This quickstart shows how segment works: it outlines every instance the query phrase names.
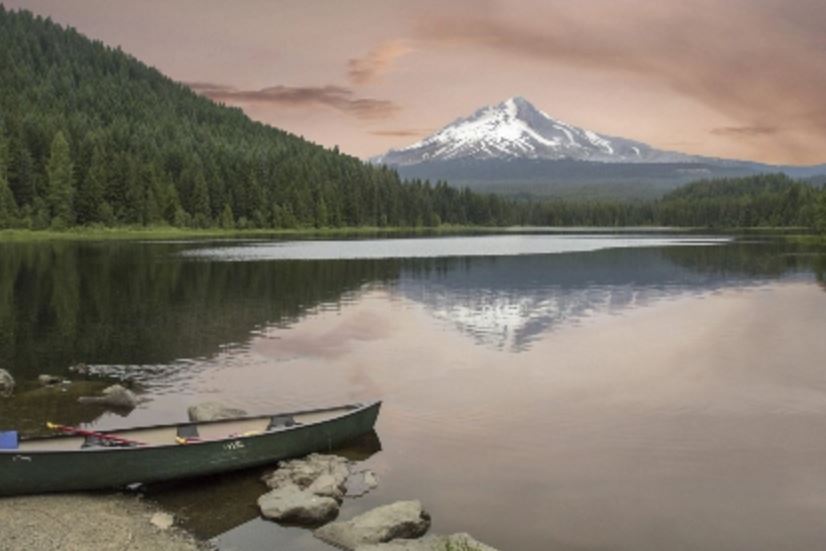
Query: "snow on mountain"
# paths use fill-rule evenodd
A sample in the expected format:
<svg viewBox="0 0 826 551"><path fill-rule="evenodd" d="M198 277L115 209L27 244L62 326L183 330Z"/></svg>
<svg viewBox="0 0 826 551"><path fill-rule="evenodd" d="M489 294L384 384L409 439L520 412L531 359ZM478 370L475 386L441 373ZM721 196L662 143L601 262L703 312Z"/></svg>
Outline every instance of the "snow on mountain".
<svg viewBox="0 0 826 551"><path fill-rule="evenodd" d="M376 163L404 166L433 161L466 159L483 160L537 159L554 160L567 159L613 163L693 162L698 158L678 153L658 150L642 143L622 138L605 136L556 120L535 107L522 97L513 97L498 104L480 109L469 117L459 119L430 136L405 148L390 151L371 160Z"/></svg>

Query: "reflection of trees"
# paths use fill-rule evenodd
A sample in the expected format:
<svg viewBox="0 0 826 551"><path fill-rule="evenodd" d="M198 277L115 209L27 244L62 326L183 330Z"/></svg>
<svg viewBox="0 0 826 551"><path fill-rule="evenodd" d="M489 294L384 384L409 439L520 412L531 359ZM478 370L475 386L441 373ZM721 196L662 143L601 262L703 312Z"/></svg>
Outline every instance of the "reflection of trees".
<svg viewBox="0 0 826 551"><path fill-rule="evenodd" d="M737 242L722 246L702 246L696 247L684 246L662 248L662 254L676 264L697 273L761 278L776 277L787 273L810 268L810 257L800 254L796 247L781 240L757 243Z"/></svg>
<svg viewBox="0 0 826 551"><path fill-rule="evenodd" d="M780 242L755 244L735 243L722 246L679 246L659 248L609 249L591 252L513 257L446 259L431 264L435 269L420 276L421 268L405 269L399 287L408 298L423 303L436 318L449 322L481 343L497 348L518 351L527 348L536 336L552 328L569 323L595 312L617 312L673 296L703 292L736 285L751 285L789 273L810 269L811 256L793 254L796 250Z"/></svg>
<svg viewBox="0 0 826 551"><path fill-rule="evenodd" d="M223 344L246 341L252 329L271 323L289 323L319 304L339 301L342 295L372 281L397 278L399 262L366 262L352 261L316 262L298 261L246 263L185 261L174 255L181 247L174 245L125 243L58 243L2 244L0 248L0 365L12 369L17 376L31 377L44 372L59 373L72 362L103 363L167 363L180 358L198 357L216 353Z"/></svg>
<svg viewBox="0 0 826 551"><path fill-rule="evenodd" d="M826 290L826 255L820 255L816 257L813 266L818 283L825 292Z"/></svg>

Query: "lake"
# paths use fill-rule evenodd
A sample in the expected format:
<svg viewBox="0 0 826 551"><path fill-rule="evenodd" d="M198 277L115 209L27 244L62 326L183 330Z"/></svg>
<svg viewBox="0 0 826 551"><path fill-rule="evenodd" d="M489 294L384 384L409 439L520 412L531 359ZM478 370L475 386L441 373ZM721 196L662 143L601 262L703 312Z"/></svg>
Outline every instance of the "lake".
<svg viewBox="0 0 826 551"><path fill-rule="evenodd" d="M420 499L433 517L433 533L464 531L504 551L777 550L816 550L826 539L826 261L823 251L768 238L729 238L661 233L567 234L533 232L529 234L313 241L233 240L160 242L56 242L0 244L0 367L12 371L21 388L16 398L0 401L0 426L39 431L46 420L104 428L184 420L188 404L213 399L257 413L379 398L385 401L375 432L341 451L379 474L381 487L361 499L345 500L340 519L398 499ZM149 488L147 495L183 518L186 526L223 549L248 550L267 548L314 551L331 550L302 529L259 520L254 502L265 490L255 471ZM147 401L125 416L78 404L71 393L47 395L35 385L38 373L62 374L75 362L87 362L97 374L134 379Z"/></svg>

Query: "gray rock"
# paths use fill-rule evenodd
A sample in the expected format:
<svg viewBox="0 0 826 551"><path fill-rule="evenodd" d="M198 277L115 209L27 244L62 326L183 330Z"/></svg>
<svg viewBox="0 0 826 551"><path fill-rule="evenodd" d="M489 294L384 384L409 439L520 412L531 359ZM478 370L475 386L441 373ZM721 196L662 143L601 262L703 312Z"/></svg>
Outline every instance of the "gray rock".
<svg viewBox="0 0 826 551"><path fill-rule="evenodd" d="M360 472L354 473L347 479L346 490L346 497L362 497L379 486L378 478L372 470L365 470Z"/></svg>
<svg viewBox="0 0 826 551"><path fill-rule="evenodd" d="M89 403L124 409L132 409L136 407L140 401L134 393L120 385L116 384L106 388L102 392L103 396L93 397L80 397L79 400L82 403Z"/></svg>
<svg viewBox="0 0 826 551"><path fill-rule="evenodd" d="M227 407L220 403L212 401L213 402L204 402L188 407L188 414L189 418L191 422L209 421L241 417L247 415L246 411L239 409Z"/></svg>
<svg viewBox="0 0 826 551"><path fill-rule="evenodd" d="M343 498L345 491L344 480L329 473L324 473L317 478L307 487L307 491L318 496L331 497L339 501Z"/></svg>
<svg viewBox="0 0 826 551"><path fill-rule="evenodd" d="M38 382L43 386L49 386L59 384L64 381L62 378L57 376L45 374L38 375Z"/></svg>
<svg viewBox="0 0 826 551"><path fill-rule="evenodd" d="M15 381L9 372L3 369L0 369L0 397L5 397L9 396L13 393L15 386Z"/></svg>
<svg viewBox="0 0 826 551"><path fill-rule="evenodd" d="M80 375L89 375L90 371L89 367L84 363L78 363L68 367L68 371Z"/></svg>
<svg viewBox="0 0 826 551"><path fill-rule="evenodd" d="M337 515L339 508L338 502L334 498L318 496L293 484L286 484L261 496L258 500L258 505L263 516L269 519L287 522L306 524L318 524L328 521Z"/></svg>
<svg viewBox="0 0 826 551"><path fill-rule="evenodd" d="M303 489L311 486L324 475L329 475L331 478L325 478L315 489L323 492L319 495L328 495L330 486L339 488L343 495L345 482L350 474L350 462L345 458L334 455L328 455L313 453L304 458L280 462L278 469L264 476L263 481L271 488L277 488L287 484L293 484Z"/></svg>
<svg viewBox="0 0 826 551"><path fill-rule="evenodd" d="M399 538L411 539L420 537L426 533L430 526L430 517L418 500L413 501L402 501L370 510L348 521L331 523L321 527L314 531L314 535L321 540L349 551L353 551L360 546L387 542Z"/></svg>
<svg viewBox="0 0 826 551"><path fill-rule="evenodd" d="M150 519L150 523L160 530L167 530L174 525L174 516L168 513L162 512L155 512Z"/></svg>
<svg viewBox="0 0 826 551"><path fill-rule="evenodd" d="M404 539L399 539L386 543L358 546L355 551L497 551L496 549L479 542L466 533L459 533L446 536L439 536L431 535L418 540Z"/></svg>

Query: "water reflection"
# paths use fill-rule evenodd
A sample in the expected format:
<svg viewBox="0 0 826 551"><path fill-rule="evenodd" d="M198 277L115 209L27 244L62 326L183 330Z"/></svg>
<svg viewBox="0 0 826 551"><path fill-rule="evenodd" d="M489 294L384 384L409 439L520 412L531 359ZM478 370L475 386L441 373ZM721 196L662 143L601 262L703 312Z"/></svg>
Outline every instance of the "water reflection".
<svg viewBox="0 0 826 551"><path fill-rule="evenodd" d="M421 265L401 271L398 289L406 298L425 304L434 317L450 323L479 342L500 349L519 351L526 349L536 337L553 328L573 323L593 313L616 313L667 298L711 292L727 287L749 287L777 278L806 278L813 258L782 254L775 244L741 244L722 247L667 247L654 249L607 250L596 252L438 261L432 270L423 270Z"/></svg>
<svg viewBox="0 0 826 551"><path fill-rule="evenodd" d="M354 260L220 262L184 258L179 254L201 244L181 243L0 244L0 364L17 375L22 392L0 404L0 425L28 426L44 415L104 427L160 423L184 418L187 403L212 398L254 413L381 397L386 401L377 428L383 440L360 457L383 480L377 491L347 504L342 517L397 499L421 498L433 514L436 532L469 531L498 548L531 551L586 549L811 549L825 539L824 433L826 407L824 257L802 247L770 242L616 249L543 255ZM173 509L193 529L228 549L254 550L269 546L306 551L327 549L307 532L258 520L254 501L263 489L255 472L150 489L149 497ZM38 372L59 372L78 359L110 373L141 379L147 400L124 420L78 405L75 399L34 388Z"/></svg>
<svg viewBox="0 0 826 551"><path fill-rule="evenodd" d="M110 372L166 372L167 376L197 368L186 364L190 359L210 357L247 344L250 338L269 327L287 325L318 309L335 308L356 297L367 286L388 288L408 299L423 303L437 320L446 321L485 345L517 351L525 349L536 335L596 312L616 312L670 296L711 291L727 286L752 285L771 278L805 277L813 271L823 280L823 259L815 255L789 254L789 247L771 243L645 248L607 249L588 252L540 255L366 260L292 260L249 262L189 261L178 254L194 246L189 243L58 243L0 244L0 366L29 381L44 371L64 375L68 366L77 361L108 366ZM364 246L357 242L338 242L339 249ZM529 236L533 239L551 238L558 249L561 236ZM231 259L234 244L224 243ZM465 249L472 238L461 238Z"/></svg>

